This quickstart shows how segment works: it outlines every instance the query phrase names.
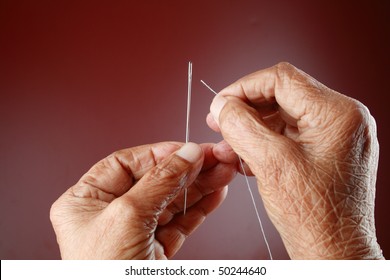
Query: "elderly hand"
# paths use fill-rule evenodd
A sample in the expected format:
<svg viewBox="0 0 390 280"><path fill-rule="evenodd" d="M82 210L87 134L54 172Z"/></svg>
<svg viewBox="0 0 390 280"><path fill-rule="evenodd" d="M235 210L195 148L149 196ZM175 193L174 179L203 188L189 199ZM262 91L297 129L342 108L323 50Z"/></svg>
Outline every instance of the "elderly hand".
<svg viewBox="0 0 390 280"><path fill-rule="evenodd" d="M210 127L221 132L225 140L246 163L257 180L259 191L269 216L282 238L290 257L294 259L379 259L383 257L377 241L374 220L375 187L379 148L377 142L375 121L365 106L355 100L329 89L298 69L286 63L282 63L271 68L257 72L243 78L221 91L214 99L207 120Z"/></svg>
<svg viewBox="0 0 390 280"><path fill-rule="evenodd" d="M179 143L167 142L121 150L113 154L96 164L82 177L78 183L69 189L53 204L50 215L60 248L62 258L67 259L164 259L172 257L182 245L187 236L199 226L210 212L220 205L227 193L226 185L234 177L236 168L235 156L225 152L213 153L214 144L197 145L190 143L183 146ZM183 216L183 188L188 188L187 211Z"/></svg>

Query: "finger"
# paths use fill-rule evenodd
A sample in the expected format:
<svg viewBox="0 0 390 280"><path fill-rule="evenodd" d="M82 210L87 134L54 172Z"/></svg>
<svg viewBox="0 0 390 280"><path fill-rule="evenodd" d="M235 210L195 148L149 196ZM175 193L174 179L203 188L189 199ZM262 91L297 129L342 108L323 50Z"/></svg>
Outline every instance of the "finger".
<svg viewBox="0 0 390 280"><path fill-rule="evenodd" d="M274 102L280 106L279 110L284 121L291 125L296 125L302 132L307 129L313 129L326 124L333 119L329 117L329 108L333 109L330 111L343 112L345 108L346 97L331 90L314 79L302 71L287 63L281 63L270 68L253 73L239 80L223 90L219 94L223 96L234 96L249 104L260 112L262 111L261 106L270 106Z"/></svg>
<svg viewBox="0 0 390 280"><path fill-rule="evenodd" d="M80 180L72 189L74 195L80 197L91 197L109 202L127 192L135 182L141 178L144 174L182 146L183 144L176 142L166 142L135 147L118 151L105 158L93 166Z"/></svg>
<svg viewBox="0 0 390 280"><path fill-rule="evenodd" d="M219 164L214 168L207 171L199 174L195 182L188 188L187 197L187 209L201 200L206 196L220 189L226 187L230 183L237 171L237 167L233 165ZM184 196L180 195L178 198L168 205L165 212L160 216L159 224L165 224L171 220L176 214L181 214L183 211L184 200Z"/></svg>
<svg viewBox="0 0 390 280"><path fill-rule="evenodd" d="M297 144L307 148L311 147L318 141L315 137L319 138L323 137L323 132L328 130L336 120L341 123L348 115L348 111L355 110L354 104L350 99L327 88L303 72L288 64L282 63L272 67L252 74L243 78L220 92L214 99L210 108L212 116L222 133L225 139L232 147L251 167L255 161L265 167L265 160L277 154L287 155L295 153L294 148L298 148ZM263 117L262 108L271 106L272 102L276 102L279 108L277 117L272 116L271 121ZM281 137L281 133L288 137ZM221 118L224 126L221 126ZM283 120L284 124L278 121Z"/></svg>
<svg viewBox="0 0 390 280"><path fill-rule="evenodd" d="M214 146L213 152L217 159L218 158L221 162L234 163L235 163L237 171L248 176L252 176L254 175L247 164L243 161L243 166L245 170L245 173L242 169L241 163L240 163L238 155L234 152L233 148L224 140Z"/></svg>
<svg viewBox="0 0 390 280"><path fill-rule="evenodd" d="M218 119L220 129L224 138L238 155L248 164L254 174L257 174L254 168L265 167L268 161L271 160L268 164L272 164L272 157L279 158L276 155L281 153L286 156L289 154L296 143L269 128L263 120L257 110L250 106L242 100L236 97L226 97L219 95L214 98L210 109L215 119Z"/></svg>
<svg viewBox="0 0 390 280"><path fill-rule="evenodd" d="M279 108L279 111L274 112L270 113L265 113L261 111L258 111L259 115L262 115L262 119L267 126L268 127L276 132L280 133L285 132L286 127L290 128L291 127L297 127L296 122L297 124L296 120L292 119L289 115L286 114L282 108ZM209 127L216 132L220 133L221 132L216 121L214 119L211 113L209 113L206 118L206 122ZM290 135L288 137L293 138Z"/></svg>
<svg viewBox="0 0 390 280"><path fill-rule="evenodd" d="M202 144L202 146L204 153L204 163L201 171L194 182L189 186L187 194L187 207L190 207L200 201L205 196L224 187L231 182L231 180L235 177L237 170L237 161L227 162L220 161L215 157L213 152L215 145L207 145L206 150ZM184 197L182 192L172 203L170 203L159 219L159 224L162 225L167 223L172 219L174 215L183 213Z"/></svg>
<svg viewBox="0 0 390 280"><path fill-rule="evenodd" d="M198 145L193 143L187 143L182 148L154 167L141 178L127 193L122 196L123 199L129 199L135 209L146 218L158 218L161 213L177 196L182 189L187 187L195 180L201 169L204 157L202 148Z"/></svg>
<svg viewBox="0 0 390 280"><path fill-rule="evenodd" d="M238 157L231 146L224 140L215 145L213 148L213 154L216 159L220 162L225 163L232 163L230 164L238 163Z"/></svg>
<svg viewBox="0 0 390 280"><path fill-rule="evenodd" d="M208 214L220 206L226 197L228 189L227 186L206 196L197 203L188 209L186 215L177 215L167 224L159 228L156 232L156 239L164 246L165 253L168 258L172 257L180 248L187 237L198 227L202 224Z"/></svg>
<svg viewBox="0 0 390 280"><path fill-rule="evenodd" d="M219 133L220 131L220 130L217 123L214 119L211 113L209 113L206 118L206 122L209 127L214 131Z"/></svg>
<svg viewBox="0 0 390 280"><path fill-rule="evenodd" d="M200 144L204 154L204 159L201 171L202 172L206 170L210 169L214 167L219 163L218 159L215 158L213 154L213 150L215 145L214 143L202 143L204 144Z"/></svg>

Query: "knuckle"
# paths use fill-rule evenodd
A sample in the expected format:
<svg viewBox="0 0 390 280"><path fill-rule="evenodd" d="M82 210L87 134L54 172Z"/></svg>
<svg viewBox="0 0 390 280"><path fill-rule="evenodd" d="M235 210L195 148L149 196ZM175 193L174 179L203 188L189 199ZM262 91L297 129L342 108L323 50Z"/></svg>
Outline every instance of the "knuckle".
<svg viewBox="0 0 390 280"><path fill-rule="evenodd" d="M360 125L369 126L374 120L374 124L375 124L375 120L374 119L371 115L367 107L359 101L353 99L350 103L349 109L347 114L351 123L355 126L357 125L360 126Z"/></svg>
<svg viewBox="0 0 390 280"><path fill-rule="evenodd" d="M50 212L49 216L50 218L51 223L54 224L56 223L57 219L58 202L57 201L55 202L51 205Z"/></svg>
<svg viewBox="0 0 390 280"><path fill-rule="evenodd" d="M291 64L287 62L279 62L275 67L275 72L277 85L281 86L281 88L291 88L292 85L294 80L296 80L300 73L301 73L296 67Z"/></svg>
<svg viewBox="0 0 390 280"><path fill-rule="evenodd" d="M112 213L114 217L112 218L117 218L121 217L121 219L126 220L131 220L136 215L137 211L140 207L139 205L140 201L136 199L135 199L131 196L124 196L119 199L115 200L113 203L114 210Z"/></svg>
<svg viewBox="0 0 390 280"><path fill-rule="evenodd" d="M118 150L109 155L105 160L108 163L119 165L124 169L127 170L129 169L127 163L131 163L132 166L134 166L134 169L137 170L142 168L142 164L138 157L136 155L133 150L123 149L122 150Z"/></svg>
<svg viewBox="0 0 390 280"><path fill-rule="evenodd" d="M280 62L275 66L276 68L276 72L279 77L286 78L290 78L295 75L294 74L299 72L297 68L293 65L287 62Z"/></svg>
<svg viewBox="0 0 390 280"><path fill-rule="evenodd" d="M283 61L281 62L279 62L276 66L277 70L283 72L290 72L296 70L296 67L289 63L290 62Z"/></svg>
<svg viewBox="0 0 390 280"><path fill-rule="evenodd" d="M177 157L172 157L169 161L163 164L157 165L151 172L149 177L150 181L160 184L172 184L176 185L180 187L184 186L189 170L189 164L182 160Z"/></svg>
<svg viewBox="0 0 390 280"><path fill-rule="evenodd" d="M50 208L49 216L50 220L53 224L61 220L61 216L65 216L65 215L68 210L71 203L70 199L71 197L69 194L69 190L63 194L55 201L53 203Z"/></svg>
<svg viewBox="0 0 390 280"><path fill-rule="evenodd" d="M293 65L287 62L281 62L276 65L276 78L277 84L282 88L293 91L296 90L304 91L307 98L323 99L320 97L327 88L315 79L303 71L299 69Z"/></svg>
<svg viewBox="0 0 390 280"><path fill-rule="evenodd" d="M343 104L344 111L338 121L338 127L335 133L329 134L334 136L336 132L338 137L333 137L331 141L334 144L333 149L337 150L339 155L348 156L349 160L353 160L361 163L368 159L374 159L376 155L378 147L375 119L371 115L367 107L360 102L348 97L346 102L342 102ZM338 144L342 143L342 145Z"/></svg>
<svg viewBox="0 0 390 280"><path fill-rule="evenodd" d="M154 171L154 175L159 178L164 178L171 179L175 178L177 174L180 169L180 164L178 164L176 160L170 159L168 163L166 164L161 165L157 165Z"/></svg>

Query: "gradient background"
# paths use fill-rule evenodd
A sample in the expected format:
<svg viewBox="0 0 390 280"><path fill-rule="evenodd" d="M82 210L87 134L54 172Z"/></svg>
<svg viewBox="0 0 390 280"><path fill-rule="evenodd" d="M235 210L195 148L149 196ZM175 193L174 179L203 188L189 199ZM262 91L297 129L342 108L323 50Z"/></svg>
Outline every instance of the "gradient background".
<svg viewBox="0 0 390 280"><path fill-rule="evenodd" d="M0 255L0 259L55 259L60 257L54 234L49 219L49 210L53 201L72 185L97 161L116 150L137 145L168 140L184 141L185 131L187 64L190 59L194 64L191 140L195 142L220 141L220 136L208 129L204 120L213 96L198 81L204 78L215 90L219 90L246 74L282 61L289 61L333 89L358 99L368 106L377 121L381 153L377 187L376 221L379 241L386 257L390 257L389 197L390 192L388 170L390 163L389 104L389 8L385 1L311 1L71 1L36 1L0 0ZM231 186L227 200L186 242L176 259L249 259L268 258L243 178L239 176ZM276 259L288 258L280 238L263 211L262 203L258 200L272 251Z"/></svg>

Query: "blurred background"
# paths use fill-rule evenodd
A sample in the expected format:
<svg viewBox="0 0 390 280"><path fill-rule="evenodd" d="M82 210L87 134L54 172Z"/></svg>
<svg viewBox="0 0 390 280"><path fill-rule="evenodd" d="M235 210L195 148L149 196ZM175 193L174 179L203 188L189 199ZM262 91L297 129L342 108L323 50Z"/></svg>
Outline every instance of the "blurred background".
<svg viewBox="0 0 390 280"><path fill-rule="evenodd" d="M65 190L76 182L94 163L116 150L137 145L169 140L184 141L188 60L193 62L193 99L191 115L191 142L216 142L222 138L208 128L205 121L213 95L198 82L203 79L218 91L246 74L285 61L292 63L333 89L360 100L368 106L378 125L378 135L381 147L376 203L376 224L379 241L386 257L390 257L390 227L388 223L390 184L387 173L390 163L389 105L389 1L230 1L226 0L168 1L106 1L40 0L34 1L0 0L0 259L59 259L60 255L49 219L49 207ZM230 187L228 198L186 242L175 259L268 259L265 246L243 177L238 176ZM258 204L274 258L283 259L289 258L278 234L266 216L260 198Z"/></svg>

